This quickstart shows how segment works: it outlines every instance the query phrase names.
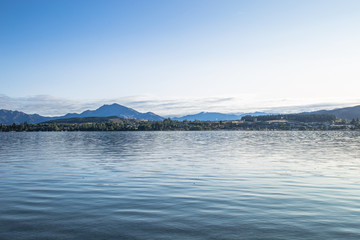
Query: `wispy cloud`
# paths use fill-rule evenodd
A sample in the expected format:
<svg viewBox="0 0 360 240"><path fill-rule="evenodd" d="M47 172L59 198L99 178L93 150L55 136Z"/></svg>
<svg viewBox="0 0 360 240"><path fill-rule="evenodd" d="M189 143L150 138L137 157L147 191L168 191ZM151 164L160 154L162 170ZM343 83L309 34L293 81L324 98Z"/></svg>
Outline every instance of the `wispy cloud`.
<svg viewBox="0 0 360 240"><path fill-rule="evenodd" d="M65 114L69 112L80 112L89 108L93 109L96 102L86 102L66 99L53 97L52 96L42 95L28 97L16 98L9 97L5 95L0 95L0 108L3 109L15 110L22 111L28 113L37 113L41 115L49 116L53 116Z"/></svg>
<svg viewBox="0 0 360 240"><path fill-rule="evenodd" d="M163 116L180 116L188 114L192 114L204 111L211 112L234 113L239 113L261 111L276 113L290 113L312 111L323 109L331 109L360 104L360 99L351 99L347 101L341 101L332 100L324 101L309 99L259 99L254 96L234 97L193 98L162 98L151 96L132 96L108 99L76 100L67 99L54 97L46 95L42 95L18 98L15 98L4 95L0 95L0 109L18 110L27 113L36 113L46 116L52 116L63 115L67 113L79 113L86 110L93 110L105 104L117 103L134 109L141 112L146 112L150 111Z"/></svg>

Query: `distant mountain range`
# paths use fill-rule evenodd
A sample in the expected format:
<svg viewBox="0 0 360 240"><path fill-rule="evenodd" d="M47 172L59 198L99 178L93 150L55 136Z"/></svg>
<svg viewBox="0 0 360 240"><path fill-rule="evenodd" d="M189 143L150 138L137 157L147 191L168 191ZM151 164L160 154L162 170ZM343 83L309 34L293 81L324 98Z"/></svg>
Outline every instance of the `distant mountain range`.
<svg viewBox="0 0 360 240"><path fill-rule="evenodd" d="M261 115L267 115L270 113L260 112L251 113L233 114L227 114L215 112L203 112L196 114L192 115L188 115L181 117L175 117L171 119L181 121L185 120L192 121L196 120L203 121L221 121L234 120L238 120L242 117L246 115L250 115L254 116Z"/></svg>
<svg viewBox="0 0 360 240"><path fill-rule="evenodd" d="M88 110L83 112L79 114L75 113L70 113L63 116L53 117L47 117L41 116L37 114L27 114L22 112L16 111L4 110L0 110L0 124L6 124L6 125L14 123L18 124L26 122L29 123L39 123L59 119L77 118L92 117L110 117L115 116L121 118L130 119L138 119L154 121L162 121L164 118L155 114L151 112L141 113L133 109L117 104L113 104L111 105L104 105L99 108L95 110Z"/></svg>
<svg viewBox="0 0 360 240"><path fill-rule="evenodd" d="M142 113L130 108L115 103L110 105L104 105L95 110L88 110L81 113L69 113L63 116L53 117L47 117L36 114L28 114L18 111L4 110L0 110L0 124L4 124L8 125L14 123L18 124L26 122L29 123L39 123L59 119L79 118L98 117L116 117L128 119L134 119L156 121L162 121L164 118L151 112ZM180 117L175 117L171 119L181 121L185 120L192 121L196 120L203 121L214 121L237 120L246 115L258 116L259 115L269 115L269 113L263 112L246 113L236 114L228 114L213 112L202 112L197 114ZM322 114L334 114L337 118L349 120L360 118L360 105L352 107L341 108L330 110L323 110L311 112L309 113Z"/></svg>

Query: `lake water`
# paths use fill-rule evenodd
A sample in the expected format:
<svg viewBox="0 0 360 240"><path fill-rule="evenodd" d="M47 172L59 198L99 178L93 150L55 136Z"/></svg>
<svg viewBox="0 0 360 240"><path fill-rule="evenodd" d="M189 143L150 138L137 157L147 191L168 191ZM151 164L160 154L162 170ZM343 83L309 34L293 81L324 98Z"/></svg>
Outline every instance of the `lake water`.
<svg viewBox="0 0 360 240"><path fill-rule="evenodd" d="M210 132L82 132L0 133L0 239L16 240L43 239L231 239L360 239L360 132L262 132L216 131Z"/></svg>

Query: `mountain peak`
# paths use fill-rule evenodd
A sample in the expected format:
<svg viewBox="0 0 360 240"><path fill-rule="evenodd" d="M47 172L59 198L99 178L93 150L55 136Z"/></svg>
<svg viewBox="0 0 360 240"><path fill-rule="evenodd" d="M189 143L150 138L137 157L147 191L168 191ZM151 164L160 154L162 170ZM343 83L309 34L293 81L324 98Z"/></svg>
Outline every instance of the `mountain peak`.
<svg viewBox="0 0 360 240"><path fill-rule="evenodd" d="M112 103L114 104L105 104L98 108L98 109L103 108L128 108L124 106L116 103Z"/></svg>
<svg viewBox="0 0 360 240"><path fill-rule="evenodd" d="M69 118L69 117L73 118L90 117L105 117L116 116L122 118L128 118L139 119L157 121L161 121L164 119L163 118L155 114L151 113L141 113L135 110L116 103L112 103L114 104L107 104L103 105L95 110L87 110L79 114L75 114L67 115L59 118Z"/></svg>
<svg viewBox="0 0 360 240"><path fill-rule="evenodd" d="M111 103L113 104L105 104L102 106L100 107L125 107L125 106L115 103Z"/></svg>

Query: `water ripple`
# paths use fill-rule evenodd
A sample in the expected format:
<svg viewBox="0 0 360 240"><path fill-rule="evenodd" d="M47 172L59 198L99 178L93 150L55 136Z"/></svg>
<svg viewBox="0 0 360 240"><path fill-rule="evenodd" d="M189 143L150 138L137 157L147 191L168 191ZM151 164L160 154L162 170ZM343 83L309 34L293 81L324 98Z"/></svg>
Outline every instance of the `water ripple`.
<svg viewBox="0 0 360 240"><path fill-rule="evenodd" d="M242 132L220 131L216 132L107 132L0 133L0 239L300 239L360 239L360 174L360 132Z"/></svg>

